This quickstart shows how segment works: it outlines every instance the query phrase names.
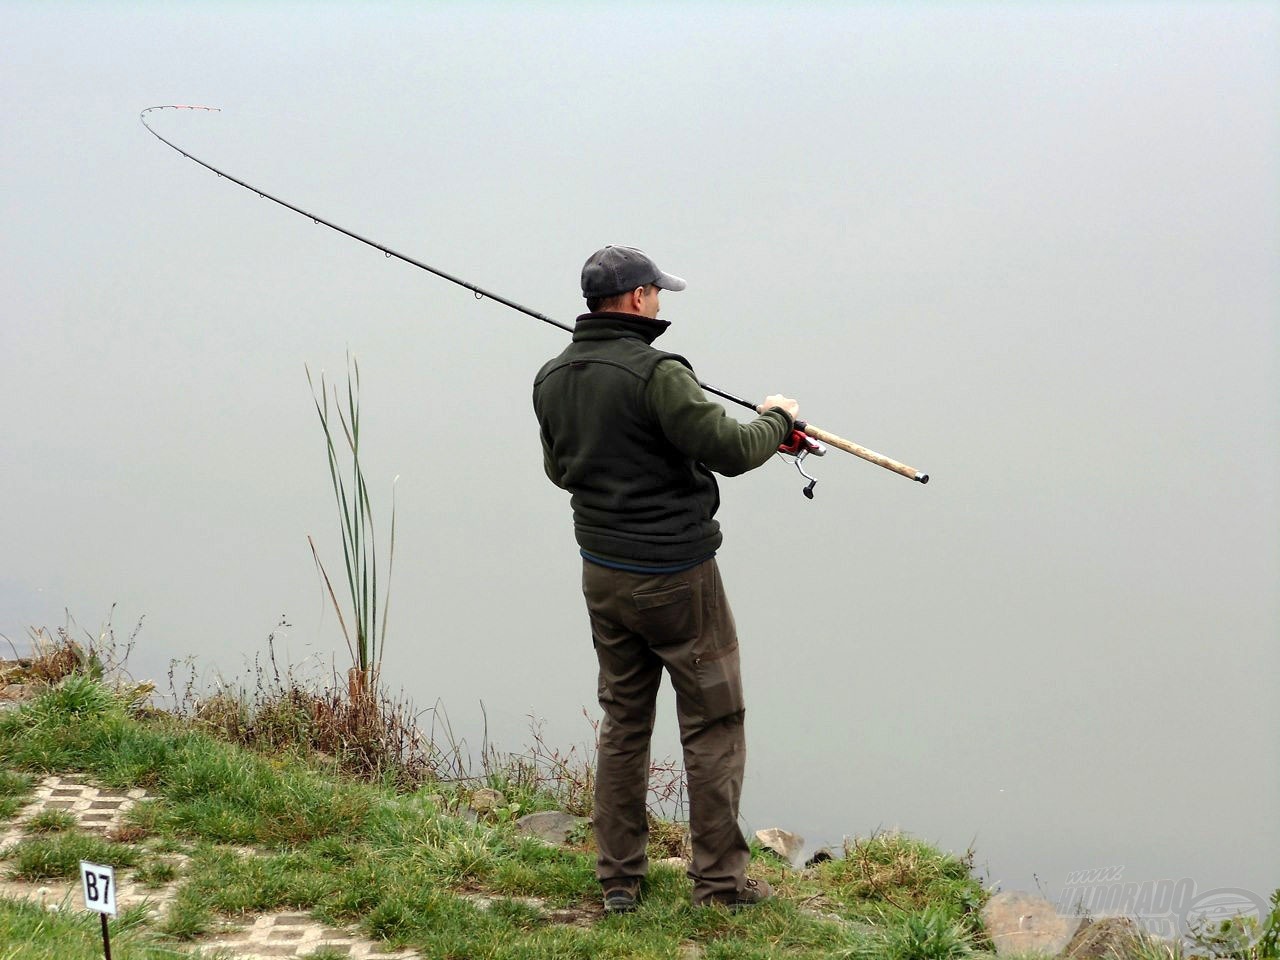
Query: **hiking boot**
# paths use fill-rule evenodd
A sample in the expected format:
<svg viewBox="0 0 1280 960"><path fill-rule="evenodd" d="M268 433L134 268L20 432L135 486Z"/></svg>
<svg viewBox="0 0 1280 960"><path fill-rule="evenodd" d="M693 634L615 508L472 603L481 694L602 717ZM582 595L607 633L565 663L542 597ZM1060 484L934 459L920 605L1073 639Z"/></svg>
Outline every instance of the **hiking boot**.
<svg viewBox="0 0 1280 960"><path fill-rule="evenodd" d="M722 904L732 910L737 910L743 907L756 905L773 897L773 891L767 881L747 878L744 883L743 887L734 894L714 898L708 902Z"/></svg>
<svg viewBox="0 0 1280 960"><path fill-rule="evenodd" d="M603 882L603 901L605 912L613 914L633 912L636 908L638 901L640 884L638 880L633 878L623 878Z"/></svg>

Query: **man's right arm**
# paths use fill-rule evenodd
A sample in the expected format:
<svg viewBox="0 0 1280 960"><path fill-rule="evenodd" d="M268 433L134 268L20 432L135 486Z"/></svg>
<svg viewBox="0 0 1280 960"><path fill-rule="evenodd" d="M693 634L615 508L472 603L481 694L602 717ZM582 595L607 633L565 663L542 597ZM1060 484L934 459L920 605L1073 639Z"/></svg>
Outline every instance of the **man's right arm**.
<svg viewBox="0 0 1280 960"><path fill-rule="evenodd" d="M543 455L544 471L549 479L558 487L563 487L563 476L552 454L550 446L544 433L540 429L539 433Z"/></svg>

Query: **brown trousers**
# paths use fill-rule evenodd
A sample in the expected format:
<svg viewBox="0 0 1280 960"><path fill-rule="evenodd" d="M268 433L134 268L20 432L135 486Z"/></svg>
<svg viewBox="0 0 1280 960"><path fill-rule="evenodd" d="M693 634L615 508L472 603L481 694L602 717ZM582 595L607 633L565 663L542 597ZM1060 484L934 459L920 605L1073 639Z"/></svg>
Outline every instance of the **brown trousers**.
<svg viewBox="0 0 1280 960"><path fill-rule="evenodd" d="M640 574L615 570L584 561L583 586L599 667L599 702L605 714L600 727L593 824L598 848L597 877L602 881L645 876L648 868L646 800L656 697L664 666L673 684L688 786L692 857L689 869L695 904L742 889L750 851L737 822L745 762L744 709L736 629L714 558L677 574Z"/></svg>

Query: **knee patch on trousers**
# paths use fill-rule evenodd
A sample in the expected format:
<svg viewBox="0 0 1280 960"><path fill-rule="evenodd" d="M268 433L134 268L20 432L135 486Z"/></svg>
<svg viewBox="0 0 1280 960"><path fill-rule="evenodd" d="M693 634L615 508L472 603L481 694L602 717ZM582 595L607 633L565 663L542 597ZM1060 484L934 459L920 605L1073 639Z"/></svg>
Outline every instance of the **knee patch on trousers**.
<svg viewBox="0 0 1280 960"><path fill-rule="evenodd" d="M742 712L745 708L740 669L740 659L737 639L733 636L724 647L713 648L695 655L695 669L702 698L703 719L709 722Z"/></svg>

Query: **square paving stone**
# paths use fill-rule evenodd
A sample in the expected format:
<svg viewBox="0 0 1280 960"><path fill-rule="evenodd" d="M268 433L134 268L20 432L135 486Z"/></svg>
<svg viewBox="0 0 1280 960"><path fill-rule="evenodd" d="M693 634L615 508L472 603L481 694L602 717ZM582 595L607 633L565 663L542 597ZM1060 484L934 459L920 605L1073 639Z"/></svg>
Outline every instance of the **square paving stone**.
<svg viewBox="0 0 1280 960"><path fill-rule="evenodd" d="M304 925L310 922L310 918L305 915L300 915L287 914L283 915L279 915L273 919L276 926L293 926Z"/></svg>

